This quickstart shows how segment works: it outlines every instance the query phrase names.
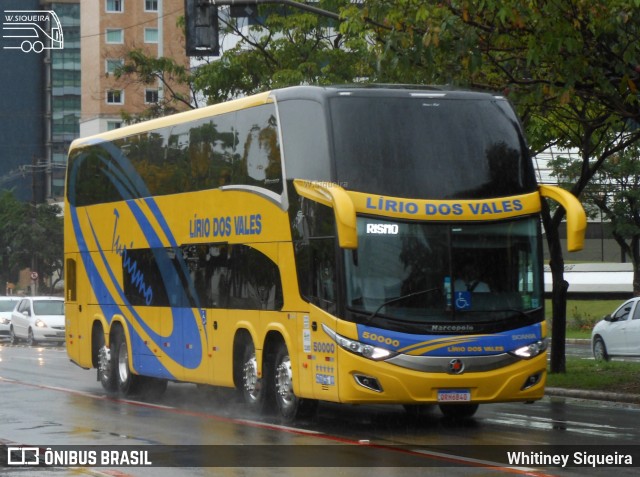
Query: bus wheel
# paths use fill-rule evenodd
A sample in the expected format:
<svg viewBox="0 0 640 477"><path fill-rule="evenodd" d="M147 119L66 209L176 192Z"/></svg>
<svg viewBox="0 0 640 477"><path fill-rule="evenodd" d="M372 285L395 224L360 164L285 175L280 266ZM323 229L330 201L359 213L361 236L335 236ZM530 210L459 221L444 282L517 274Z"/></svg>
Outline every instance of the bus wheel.
<svg viewBox="0 0 640 477"><path fill-rule="evenodd" d="M478 409L479 405L477 404L440 404L439 406L441 411L446 417L455 418L470 418L475 414Z"/></svg>
<svg viewBox="0 0 640 477"><path fill-rule="evenodd" d="M117 388L125 397L135 392L139 379L131 371L129 367L128 349L125 336L123 330L119 328L115 332L113 338L113 345L111 358L112 364L115 368L115 373L117 380Z"/></svg>
<svg viewBox="0 0 640 477"><path fill-rule="evenodd" d="M30 52L33 47L32 43L30 41L26 41L26 40L21 43L21 50L26 53Z"/></svg>
<svg viewBox="0 0 640 477"><path fill-rule="evenodd" d="M112 349L106 347L103 336L99 345L98 358L98 364L97 371L98 379L105 390L110 393L116 392L118 388L118 385L116 373L116 368L113 363L112 356L113 356Z"/></svg>
<svg viewBox="0 0 640 477"><path fill-rule="evenodd" d="M297 418L304 417L308 417L314 414L317 408L318 400L297 398L293 390L293 376L290 358L285 344L280 344L277 350L273 364L274 366L274 373L273 377L274 381L275 399L280 414L285 421L291 421Z"/></svg>
<svg viewBox="0 0 640 477"><path fill-rule="evenodd" d="M34 52L36 53L40 53L43 51L44 47L43 43L39 41L36 41L33 45L32 47Z"/></svg>
<svg viewBox="0 0 640 477"><path fill-rule="evenodd" d="M264 409L266 390L264 384L264 379L259 378L259 373L254 344L250 342L245 345L242 362L242 393L243 401L251 408L260 412Z"/></svg>

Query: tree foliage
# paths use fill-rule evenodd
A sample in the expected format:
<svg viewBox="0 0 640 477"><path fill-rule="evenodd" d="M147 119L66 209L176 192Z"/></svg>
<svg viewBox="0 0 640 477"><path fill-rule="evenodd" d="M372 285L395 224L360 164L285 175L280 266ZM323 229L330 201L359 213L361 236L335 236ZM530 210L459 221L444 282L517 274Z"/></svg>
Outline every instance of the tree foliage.
<svg viewBox="0 0 640 477"><path fill-rule="evenodd" d="M357 78L368 78L372 70L368 62L368 44L366 39L345 36L337 31L335 21L311 13L271 6L260 8L262 21L245 29L239 28L238 20L230 19L222 25L224 34L237 40L233 46L225 50L219 60L210 62L201 66L195 79L196 88L203 92L209 103L216 103L240 96L276 88L302 84L332 84L352 82ZM337 7L350 3L344 0L318 1L318 7L335 11Z"/></svg>
<svg viewBox="0 0 640 477"><path fill-rule="evenodd" d="M197 67L190 70L184 68L174 59L148 57L138 50L131 51L128 55L124 66L117 71L117 76L134 78L148 85L159 81L166 85L170 80L188 84L192 97L186 98L173 89L166 90L164 103L146 113L144 117L170 113L174 105L188 103L192 107L212 104L271 89L302 84L331 84L350 83L358 79L371 78L372 68L368 61L371 42L366 38L344 35L338 31L335 20L294 9L271 5L259 7L259 17L250 27L244 27L246 20L228 17L222 9L219 22L224 49L220 58L203 58ZM328 11L338 11L342 6L351 4L349 0L321 0L316 5Z"/></svg>
<svg viewBox="0 0 640 477"><path fill-rule="evenodd" d="M2 255L2 283L18 281L20 271L27 268L38 272L40 283L45 279L51 279L51 293L55 285L55 281L62 279L63 261L63 226L60 206L44 204L36 206L30 203L19 201L10 191L3 191L0 195L0 216L3 226L0 230L0 251Z"/></svg>
<svg viewBox="0 0 640 477"><path fill-rule="evenodd" d="M610 222L613 237L627 257L631 259L634 271L633 286L634 295L640 295L640 144L633 144L622 151L612 156L602 164L593 180L587 185L583 193L584 206L593 218L601 214ZM560 183L573 183L580 174L579 163L564 156L560 156L550 162L554 174L558 179Z"/></svg>

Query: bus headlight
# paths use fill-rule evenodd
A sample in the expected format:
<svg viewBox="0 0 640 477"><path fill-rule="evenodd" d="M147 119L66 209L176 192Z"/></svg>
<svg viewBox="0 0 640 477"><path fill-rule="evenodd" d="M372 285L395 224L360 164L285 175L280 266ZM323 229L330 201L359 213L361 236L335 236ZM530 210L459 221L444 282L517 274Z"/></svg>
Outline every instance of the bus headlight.
<svg viewBox="0 0 640 477"><path fill-rule="evenodd" d="M326 334L330 337L342 348L354 354L359 355L372 360L377 361L383 360L392 357L398 353L382 348L350 339L336 333L324 324L323 323L322 327Z"/></svg>
<svg viewBox="0 0 640 477"><path fill-rule="evenodd" d="M515 350L509 353L520 358L526 359L530 359L535 357L542 353L547 349L548 343L547 339L545 338L541 340Z"/></svg>

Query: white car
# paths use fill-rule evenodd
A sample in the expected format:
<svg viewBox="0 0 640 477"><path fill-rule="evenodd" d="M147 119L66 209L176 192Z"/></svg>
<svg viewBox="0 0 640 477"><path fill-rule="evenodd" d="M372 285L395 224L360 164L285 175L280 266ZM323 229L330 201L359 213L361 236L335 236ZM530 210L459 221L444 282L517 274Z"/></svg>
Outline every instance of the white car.
<svg viewBox="0 0 640 477"><path fill-rule="evenodd" d="M16 305L20 299L19 297L9 296L0 296L0 338L9 338L10 332L11 314Z"/></svg>
<svg viewBox="0 0 640 477"><path fill-rule="evenodd" d="M10 333L11 344L23 339L30 345L34 345L39 342L56 342L61 345L65 340L65 325L64 302L63 298L57 297L23 297L13 311L11 316Z"/></svg>
<svg viewBox="0 0 640 477"><path fill-rule="evenodd" d="M591 339L594 357L598 360L607 360L611 357L620 356L640 356L640 297L635 297L625 302L610 315L606 316L593 327Z"/></svg>

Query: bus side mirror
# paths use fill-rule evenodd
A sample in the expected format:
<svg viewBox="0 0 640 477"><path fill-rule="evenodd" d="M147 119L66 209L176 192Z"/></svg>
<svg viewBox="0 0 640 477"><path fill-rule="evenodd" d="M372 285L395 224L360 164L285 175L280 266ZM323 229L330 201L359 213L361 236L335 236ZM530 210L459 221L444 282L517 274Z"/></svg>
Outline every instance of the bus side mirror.
<svg viewBox="0 0 640 477"><path fill-rule="evenodd" d="M568 191L557 186L543 185L539 185L539 191L541 196L550 198L559 203L566 210L567 230L567 247L570 252L582 250L584 246L584 239L586 227L586 214L579 200L572 194Z"/></svg>
<svg viewBox="0 0 640 477"><path fill-rule="evenodd" d="M347 193L341 186L331 183L294 179L294 186L298 194L303 197L310 199L332 208L334 212L338 237L339 247L346 249L356 249L358 245L358 239L355 207L351 199Z"/></svg>

